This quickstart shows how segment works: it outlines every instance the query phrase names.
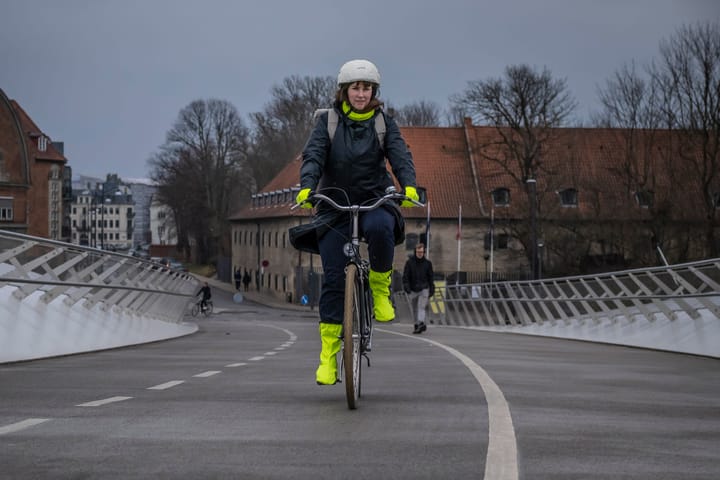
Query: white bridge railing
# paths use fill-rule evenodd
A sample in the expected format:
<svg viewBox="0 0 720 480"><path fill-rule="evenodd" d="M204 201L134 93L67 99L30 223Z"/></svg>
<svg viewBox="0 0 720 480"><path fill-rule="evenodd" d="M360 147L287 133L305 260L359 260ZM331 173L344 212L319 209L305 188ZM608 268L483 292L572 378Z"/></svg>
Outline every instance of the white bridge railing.
<svg viewBox="0 0 720 480"><path fill-rule="evenodd" d="M525 281L446 286L445 302L447 307L443 323L465 325L523 325L587 320L596 321L602 318L633 318L639 314L650 320L660 313L675 321L682 312L693 318L700 318L700 310L707 310L720 318L720 258L706 261L663 267L633 270L588 276L565 277L533 281Z"/></svg>
<svg viewBox="0 0 720 480"><path fill-rule="evenodd" d="M441 324L581 339L680 351L720 357L720 258L690 263L593 275L546 279L535 281L508 281L504 282L439 286L430 304L429 318L436 324Z"/></svg>
<svg viewBox="0 0 720 480"><path fill-rule="evenodd" d="M0 230L0 362L44 357L146 342L190 333L198 328L182 322L188 306L198 289L198 281L188 274L169 270L158 264L129 256Z"/></svg>
<svg viewBox="0 0 720 480"><path fill-rule="evenodd" d="M155 263L124 255L0 230L0 286L14 285L18 288L12 294L19 301L37 292L42 292L40 299L48 304L61 295L66 305L71 306L79 302L88 309L99 303L103 309L125 310L130 313L172 322L180 321L187 307L188 301L197 291L198 283L194 278L184 273L171 271Z"/></svg>

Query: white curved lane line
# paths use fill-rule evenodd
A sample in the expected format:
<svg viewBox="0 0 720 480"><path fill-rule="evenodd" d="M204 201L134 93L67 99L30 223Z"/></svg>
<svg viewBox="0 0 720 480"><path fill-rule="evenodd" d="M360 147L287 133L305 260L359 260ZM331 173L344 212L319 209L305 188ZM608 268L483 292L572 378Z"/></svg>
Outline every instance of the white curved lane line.
<svg viewBox="0 0 720 480"><path fill-rule="evenodd" d="M488 407L489 427L488 447L485 465L484 480L518 480L517 449L517 443L509 407L501 390L484 369L458 350L433 340L378 328L380 331L423 341L441 348L445 350L458 359L468 368L480 385L486 398Z"/></svg>

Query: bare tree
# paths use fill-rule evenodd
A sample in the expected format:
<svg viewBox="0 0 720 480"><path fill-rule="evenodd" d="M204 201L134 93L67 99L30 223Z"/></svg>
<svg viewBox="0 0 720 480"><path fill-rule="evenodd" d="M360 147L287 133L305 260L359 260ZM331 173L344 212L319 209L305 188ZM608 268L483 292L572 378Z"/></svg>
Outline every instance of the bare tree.
<svg viewBox="0 0 720 480"><path fill-rule="evenodd" d="M602 111L594 115L594 124L598 127L628 129L632 130L645 129L657 129L663 126L658 94L655 82L650 78L643 77L637 70L636 66L633 62L624 65L607 80L604 87L598 87L598 96L602 107Z"/></svg>
<svg viewBox="0 0 720 480"><path fill-rule="evenodd" d="M686 175L692 184L683 194L689 196L696 194L695 208L703 212L705 217L703 257L715 257L720 255L720 244L715 237L719 219L718 206L720 199L720 23L716 22L684 26L673 36L660 44L660 58L652 67L652 74L660 89L663 102L663 115L675 134L675 152L682 161L674 175Z"/></svg>
<svg viewBox="0 0 720 480"><path fill-rule="evenodd" d="M256 188L260 188L266 184L291 160L300 152L313 126L312 119L314 110L332 105L337 82L331 77L304 77L292 76L284 79L282 83L271 88L271 99L262 112L251 113L250 118L254 125L252 143L249 160L256 183Z"/></svg>
<svg viewBox="0 0 720 480"><path fill-rule="evenodd" d="M621 252L631 244L638 246L639 250L627 252L627 256L640 260L641 264L653 263L657 260L655 246L670 247L674 261L685 261L684 256L688 239L687 232L678 234L671 226L678 220L676 213L681 211L677 202L671 199L683 182L682 177L673 177L671 165L673 157L668 140L670 131L660 128L666 126L661 106L661 95L657 82L649 75L640 73L633 63L625 65L614 73L597 92L603 109L594 118L596 126L608 128L607 134L614 143L614 148L603 149L603 154L607 159L607 170L624 188L624 207L616 206L628 210L627 205L642 202L643 224L647 226L646 231L637 230L628 237L615 236L621 243L610 246L613 254Z"/></svg>
<svg viewBox="0 0 720 480"><path fill-rule="evenodd" d="M509 175L527 194L528 224L512 223L517 229L511 233L524 244L533 272L537 275L537 245L538 235L536 219L541 208L537 201L535 180L543 173L543 150L549 142L554 128L563 125L575 109L576 103L569 92L564 79L554 79L547 67L540 72L527 65L514 65L506 68L504 77L470 82L464 93L451 99L456 108L470 114L476 123L494 126L499 140L491 144L477 146L478 153L486 159L499 165L504 174Z"/></svg>
<svg viewBox="0 0 720 480"><path fill-rule="evenodd" d="M394 118L400 126L438 126L440 123L441 110L435 102L421 101L415 102L395 110L393 114Z"/></svg>
<svg viewBox="0 0 720 480"><path fill-rule="evenodd" d="M253 185L246 156L249 133L237 111L228 101L214 100L195 100L180 111L178 118L166 137L166 142L150 160L151 176L159 185L160 200L168 205L175 213L180 245L189 245L190 238L194 238L198 246L198 261L205 263L229 247L221 241L228 238L229 225L227 219L232 210L238 207L240 200L247 197L247 193Z"/></svg>
<svg viewBox="0 0 720 480"><path fill-rule="evenodd" d="M453 103L470 114L476 123L495 126L506 154L503 158L494 158L510 174L522 183L531 178L535 178L542 167L542 148L552 134L552 129L563 125L575 109L576 103L567 89L566 81L562 79L554 79L547 68L539 72L526 65L508 66L504 78L470 82L469 86L462 95L453 99Z"/></svg>

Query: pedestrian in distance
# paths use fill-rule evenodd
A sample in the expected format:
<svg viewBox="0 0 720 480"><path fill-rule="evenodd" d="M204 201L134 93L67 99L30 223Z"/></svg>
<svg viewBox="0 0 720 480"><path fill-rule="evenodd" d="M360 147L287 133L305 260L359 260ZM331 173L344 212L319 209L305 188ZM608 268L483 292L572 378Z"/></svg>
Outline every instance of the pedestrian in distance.
<svg viewBox="0 0 720 480"><path fill-rule="evenodd" d="M332 108L319 114L302 153L302 163L300 171L300 189L295 202L305 208L314 207L306 200L316 191L325 194L342 205L363 204L381 197L394 183L386 168L386 157L404 194L415 201L419 201L413 160L396 122L383 111L383 103L379 100L380 74L376 66L368 60L353 60L342 65L338 74L336 97ZM347 260L342 248L350 236L349 216L320 203L312 223L315 227L292 243L297 249L320 253L324 274L319 303L321 349L319 366L316 371L316 383L323 385L335 384L337 379L337 354L341 347L341 334L344 311L345 266ZM377 321L386 322L393 320L395 316L390 294L394 247L404 241L404 220L397 204L387 204L380 208L360 214L360 232L367 241L370 265L369 282L374 302L374 314ZM406 199L400 206L407 207L415 206ZM384 124L384 131L378 127Z"/></svg>
<svg viewBox="0 0 720 480"><path fill-rule="evenodd" d="M237 267L234 273L234 278L236 290L240 290L241 286L242 279L242 275L240 269L238 268Z"/></svg>
<svg viewBox="0 0 720 480"><path fill-rule="evenodd" d="M242 280L243 285L246 292L249 291L249 285L251 281L251 279L250 275L247 270L248 269L244 269Z"/></svg>
<svg viewBox="0 0 720 480"><path fill-rule="evenodd" d="M425 256L425 245L419 242L415 248L414 255L408 259L405 265L403 275L403 284L404 290L409 296L411 304L415 304L414 334L419 334L425 331L427 327L425 322L428 299L434 295L434 276L432 264Z"/></svg>

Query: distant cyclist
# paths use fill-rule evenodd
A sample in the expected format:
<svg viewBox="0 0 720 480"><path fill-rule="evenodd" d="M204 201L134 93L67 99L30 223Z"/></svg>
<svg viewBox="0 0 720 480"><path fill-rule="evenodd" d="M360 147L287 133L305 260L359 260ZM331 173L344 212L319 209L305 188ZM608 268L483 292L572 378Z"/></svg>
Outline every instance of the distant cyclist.
<svg viewBox="0 0 720 480"><path fill-rule="evenodd" d="M313 208L307 200L314 191L326 194L342 205L361 204L381 197L393 182L386 168L386 157L405 195L417 201L416 180L413 160L396 122L382 111L383 104L377 97L380 80L380 75L375 65L367 60L352 60L343 65L338 73L336 98L332 109L320 115L303 151L300 173L300 190L295 202L306 208ZM292 244L297 248L320 253L324 274L319 304L321 349L319 366L316 372L317 384L330 385L336 383L336 356L341 346L340 334L343 322L346 256L342 252L350 233L349 216L321 203L313 223L317 227ZM359 219L361 233L368 243L370 267L369 282L373 297L375 318L379 321L392 321L395 314L390 298L390 287L395 245L404 241L404 220L396 205L386 204L381 208L362 214ZM385 123L385 134L381 143L375 121ZM329 120L332 116L336 128L330 139ZM406 201L402 206L413 206L412 202Z"/></svg>
<svg viewBox="0 0 720 480"><path fill-rule="evenodd" d="M201 311L205 311L207 307L207 302L212 298L211 290L207 282L204 282L204 284L200 290L195 296L202 294L201 303L200 302Z"/></svg>

